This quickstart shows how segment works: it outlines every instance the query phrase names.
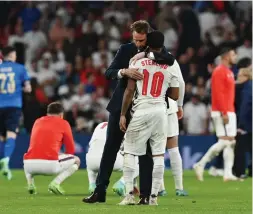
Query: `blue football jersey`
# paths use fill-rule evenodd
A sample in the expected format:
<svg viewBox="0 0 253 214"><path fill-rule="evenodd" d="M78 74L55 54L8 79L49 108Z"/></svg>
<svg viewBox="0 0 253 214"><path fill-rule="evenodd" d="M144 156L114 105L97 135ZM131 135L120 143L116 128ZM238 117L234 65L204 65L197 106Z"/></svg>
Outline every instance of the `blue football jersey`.
<svg viewBox="0 0 253 214"><path fill-rule="evenodd" d="M18 63L13 62L9 61L4 61L0 66L0 108L11 107L16 107L21 108L22 106L22 93L24 82L30 80L30 78L26 69L24 66Z"/></svg>

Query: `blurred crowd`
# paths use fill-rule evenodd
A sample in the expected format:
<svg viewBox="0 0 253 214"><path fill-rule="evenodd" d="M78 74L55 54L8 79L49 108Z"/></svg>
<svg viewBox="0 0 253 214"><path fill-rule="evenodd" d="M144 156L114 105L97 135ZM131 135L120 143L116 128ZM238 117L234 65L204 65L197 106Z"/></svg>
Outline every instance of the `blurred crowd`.
<svg viewBox="0 0 253 214"><path fill-rule="evenodd" d="M90 132L96 123L108 120L108 114L106 107L117 81L106 81L104 74L121 44L131 42L130 24L134 21L141 19L148 20L152 27L163 32L165 36L165 47L176 56L181 68L186 85L184 112L184 119L181 125L182 133L198 135L207 134L212 131L210 120L210 75L218 59L218 54L221 48L229 46L234 48L237 52L239 60L246 58L252 58L252 23L251 18L252 2L240 1L213 1L180 2L154 1L116 2L108 1L104 2L90 1L75 2L71 1L61 2L49 2L45 1L37 2L0 2L0 48L9 45L16 47L19 62L25 64L32 78L33 94L24 96L24 115L22 123L29 132L34 120L45 113L45 107L50 101L60 100L66 110L66 118L76 131ZM239 71L235 66L234 70L235 74Z"/></svg>

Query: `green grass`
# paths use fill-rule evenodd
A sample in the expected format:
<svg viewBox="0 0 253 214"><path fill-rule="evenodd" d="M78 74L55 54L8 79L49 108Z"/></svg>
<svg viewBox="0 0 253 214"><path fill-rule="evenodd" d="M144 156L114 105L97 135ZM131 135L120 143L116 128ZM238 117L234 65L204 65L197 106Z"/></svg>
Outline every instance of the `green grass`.
<svg viewBox="0 0 253 214"><path fill-rule="evenodd" d="M141 206L121 206L115 205L121 201L121 198L113 194L110 186L108 190L106 204L85 204L81 202L82 198L87 195L88 183L87 178L87 174L85 170L81 170L66 181L63 186L66 191L66 196L56 196L47 192L47 186L52 178L39 176L35 178L38 194L34 196L28 194L26 188L26 183L24 175L22 171L14 171L14 177L12 181L8 181L0 176L0 214L61 214L90 213L95 214L99 213L104 214L124 213L125 214L129 213L133 214L138 213L152 214L161 213L172 214L176 213L195 214L197 213L202 214L210 213L215 214L248 214L252 213L251 208L252 199L251 195L252 187L252 180L248 179L243 182L234 182L224 183L221 178L214 178L206 175L203 183L196 181L193 171L186 171L184 177L185 189L189 192L190 196L186 197L181 197L175 196L174 187L174 183L170 171L166 171L165 181L167 190L169 194L165 197L160 197L158 201L159 207ZM110 183L113 184L122 174L114 172Z"/></svg>

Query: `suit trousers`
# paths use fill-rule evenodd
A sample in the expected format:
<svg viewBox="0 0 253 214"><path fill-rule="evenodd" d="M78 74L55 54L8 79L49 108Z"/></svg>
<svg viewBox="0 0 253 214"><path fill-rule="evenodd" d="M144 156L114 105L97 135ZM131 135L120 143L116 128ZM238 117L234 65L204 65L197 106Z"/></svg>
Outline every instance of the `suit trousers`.
<svg viewBox="0 0 253 214"><path fill-rule="evenodd" d="M124 135L124 134L120 129L119 125L120 117L120 113L116 113L114 114L110 114L109 117L107 132L107 136L101 160L99 171L96 182L97 190L100 191L106 191L107 188L109 184L109 180L112 173L114 164L116 160L117 154L120 148Z"/></svg>
<svg viewBox="0 0 253 214"><path fill-rule="evenodd" d="M252 175L252 133L245 133L247 134L239 135L237 137L237 141L235 147L235 157L233 169L234 174L239 177L242 175L246 174L246 168L248 167L249 171L249 175L253 176ZM249 152L250 154L250 161L249 166L247 166L246 165L246 152Z"/></svg>

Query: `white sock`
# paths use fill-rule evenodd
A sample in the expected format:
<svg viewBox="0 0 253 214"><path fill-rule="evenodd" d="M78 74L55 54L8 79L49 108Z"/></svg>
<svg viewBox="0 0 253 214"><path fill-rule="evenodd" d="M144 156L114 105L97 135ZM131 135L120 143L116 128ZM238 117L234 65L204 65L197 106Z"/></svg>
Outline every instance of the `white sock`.
<svg viewBox="0 0 253 214"><path fill-rule="evenodd" d="M162 181L159 191L160 192L165 190L164 179L163 177Z"/></svg>
<svg viewBox="0 0 253 214"><path fill-rule="evenodd" d="M137 186L137 178L139 175L139 166L140 165L136 164L136 168L134 174L134 186ZM125 185L125 183L124 176L122 176L119 180L121 183ZM138 162L138 159L137 160Z"/></svg>
<svg viewBox="0 0 253 214"><path fill-rule="evenodd" d="M205 165L209 162L223 150L227 144L228 143L227 140L225 140L219 139L219 141L210 147L208 151L206 153L198 163L204 167L205 167Z"/></svg>
<svg viewBox="0 0 253 214"><path fill-rule="evenodd" d="M7 157L0 159L4 162L2 170L5 171L7 171L9 169L9 165L10 157Z"/></svg>
<svg viewBox="0 0 253 214"><path fill-rule="evenodd" d="M126 193L129 194L131 192L133 192L134 186L133 182L134 182L135 164L135 156L130 154L124 154L124 161L123 172L124 182L125 180Z"/></svg>
<svg viewBox="0 0 253 214"><path fill-rule="evenodd" d="M156 156L158 157L153 157L154 165L152 175L152 186L151 195L153 195L157 196L163 180L164 172L164 157L162 156Z"/></svg>
<svg viewBox="0 0 253 214"><path fill-rule="evenodd" d="M227 177L232 176L232 169L234 162L234 147L231 145L227 145L229 146L226 146L223 152L224 166L224 177Z"/></svg>
<svg viewBox="0 0 253 214"><path fill-rule="evenodd" d="M134 165L136 165L136 167L134 173L134 186L137 187L138 185L137 181L138 181L137 177L139 176L139 164L138 163ZM120 180L121 183L125 185L125 183L124 176L123 176L119 179L118 183ZM136 163L138 161L138 157L136 157L135 159Z"/></svg>
<svg viewBox="0 0 253 214"><path fill-rule="evenodd" d="M168 149L168 151L170 159L171 170L173 175L175 185L175 189L182 190L183 190L183 171L182 160L178 147L174 147L176 148Z"/></svg>
<svg viewBox="0 0 253 214"><path fill-rule="evenodd" d="M34 179L32 175L30 173L26 172L25 171L25 175L27 180L28 187L29 186L34 184Z"/></svg>
<svg viewBox="0 0 253 214"><path fill-rule="evenodd" d="M138 185L138 180L136 176L134 179L134 187L137 187Z"/></svg>
<svg viewBox="0 0 253 214"><path fill-rule="evenodd" d="M93 184L96 183L97 173L98 172L92 171L94 170L87 169L88 176L89 184Z"/></svg>
<svg viewBox="0 0 253 214"><path fill-rule="evenodd" d="M79 165L75 164L73 165L64 171L59 174L53 181L54 182L57 184L61 184L64 180L71 176L72 174L78 170L78 166Z"/></svg>

